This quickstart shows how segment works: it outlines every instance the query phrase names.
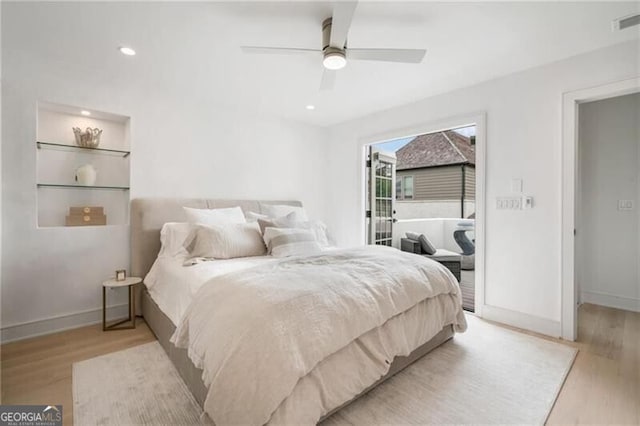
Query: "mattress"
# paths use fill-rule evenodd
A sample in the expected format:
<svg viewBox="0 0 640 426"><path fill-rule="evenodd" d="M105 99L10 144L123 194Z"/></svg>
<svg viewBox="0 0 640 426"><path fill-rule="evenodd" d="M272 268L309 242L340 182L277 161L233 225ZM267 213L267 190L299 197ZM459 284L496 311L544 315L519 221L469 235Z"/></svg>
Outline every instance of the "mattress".
<svg viewBox="0 0 640 426"><path fill-rule="evenodd" d="M212 260L189 266L183 266L185 258L177 257L159 256L144 280L150 296L166 316L177 326L180 320L191 303L195 294L203 284L212 278L228 273L247 269L277 260L271 256L259 256L221 260Z"/></svg>

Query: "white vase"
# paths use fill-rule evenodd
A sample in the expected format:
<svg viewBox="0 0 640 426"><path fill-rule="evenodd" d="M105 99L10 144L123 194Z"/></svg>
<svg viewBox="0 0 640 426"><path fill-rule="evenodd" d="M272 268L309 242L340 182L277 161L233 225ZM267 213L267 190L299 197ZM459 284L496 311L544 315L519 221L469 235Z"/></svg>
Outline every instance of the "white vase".
<svg viewBox="0 0 640 426"><path fill-rule="evenodd" d="M75 179L80 185L88 186L92 186L95 184L97 176L97 171L91 164L88 164L81 166L76 170Z"/></svg>

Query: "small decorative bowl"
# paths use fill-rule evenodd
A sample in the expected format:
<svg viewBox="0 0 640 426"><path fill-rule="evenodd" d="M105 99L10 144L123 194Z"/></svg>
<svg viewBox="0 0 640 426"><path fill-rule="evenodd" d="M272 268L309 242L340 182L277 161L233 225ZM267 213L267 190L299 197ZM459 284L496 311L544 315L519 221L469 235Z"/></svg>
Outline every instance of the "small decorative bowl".
<svg viewBox="0 0 640 426"><path fill-rule="evenodd" d="M75 136L76 144L81 147L90 148L96 148L99 144L102 131L101 129L87 127L84 133L79 127L72 127Z"/></svg>

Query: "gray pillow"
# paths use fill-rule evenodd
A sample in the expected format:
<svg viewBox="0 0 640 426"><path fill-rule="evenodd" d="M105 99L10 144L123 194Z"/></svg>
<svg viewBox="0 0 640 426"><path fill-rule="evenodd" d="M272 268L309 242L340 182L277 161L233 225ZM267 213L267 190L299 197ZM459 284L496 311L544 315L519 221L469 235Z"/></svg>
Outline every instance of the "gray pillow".
<svg viewBox="0 0 640 426"><path fill-rule="evenodd" d="M421 246L423 252L428 255L432 255L436 253L436 249L433 245L424 234L420 234L418 240L420 242Z"/></svg>
<svg viewBox="0 0 640 426"><path fill-rule="evenodd" d="M406 232L406 237L409 239L420 242L422 252L428 255L432 255L435 254L436 250L434 246L426 236L426 235L413 232Z"/></svg>
<svg viewBox="0 0 640 426"><path fill-rule="evenodd" d="M413 232L406 232L406 237L409 239L413 240L418 241L419 239L420 234Z"/></svg>

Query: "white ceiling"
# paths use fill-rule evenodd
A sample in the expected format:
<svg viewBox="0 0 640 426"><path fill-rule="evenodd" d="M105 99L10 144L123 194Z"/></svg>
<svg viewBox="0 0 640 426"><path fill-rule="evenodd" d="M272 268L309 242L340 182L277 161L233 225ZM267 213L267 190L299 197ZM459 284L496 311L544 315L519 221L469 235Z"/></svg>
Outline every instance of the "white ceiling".
<svg viewBox="0 0 640 426"><path fill-rule="evenodd" d="M639 37L638 27L615 33L611 31L611 20L640 10L639 2L506 2L440 3L361 2L356 11L347 44L355 47L427 48L427 56L421 65L411 65L353 61L340 71L334 91L320 92L321 62L304 56L242 55L239 46L244 44L320 48L320 22L331 14L330 2L178 3L32 3L12 4L4 2L3 7L3 48L52 60L122 87L143 86L150 90L174 91L198 99L215 98L225 105L256 108L315 125L326 126L451 90ZM123 44L133 46L139 54L131 58L122 56L115 48ZM307 104L317 105L313 112L304 108Z"/></svg>

